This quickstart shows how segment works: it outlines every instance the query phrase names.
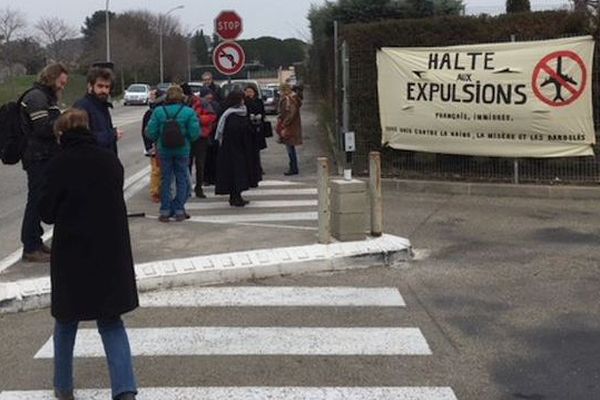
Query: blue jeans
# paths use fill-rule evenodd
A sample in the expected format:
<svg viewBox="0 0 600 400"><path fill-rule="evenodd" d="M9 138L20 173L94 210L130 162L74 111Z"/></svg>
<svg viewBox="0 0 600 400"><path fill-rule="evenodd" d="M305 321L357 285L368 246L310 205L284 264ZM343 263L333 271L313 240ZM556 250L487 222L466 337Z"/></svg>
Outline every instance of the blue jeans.
<svg viewBox="0 0 600 400"><path fill-rule="evenodd" d="M184 206L190 194L189 165L189 156L165 156L161 154L160 157L162 178L161 187L161 200L160 215L168 217L173 216L180 216L185 214ZM172 199L171 190L171 182L173 174L175 176L176 190L176 195Z"/></svg>
<svg viewBox="0 0 600 400"><path fill-rule="evenodd" d="M119 317L115 319L103 320L97 320L98 331L101 336L106 356L109 371L113 398L124 393L137 393L137 386L133 368L132 358L128 338L122 321ZM54 335L54 387L61 392L68 393L73 391L73 350L78 327L78 321L62 322L56 320Z"/></svg>
<svg viewBox="0 0 600 400"><path fill-rule="evenodd" d="M289 168L290 172L298 173L299 172L298 167L298 163L296 151L294 146L292 145L286 145L287 153L288 151L289 161Z"/></svg>

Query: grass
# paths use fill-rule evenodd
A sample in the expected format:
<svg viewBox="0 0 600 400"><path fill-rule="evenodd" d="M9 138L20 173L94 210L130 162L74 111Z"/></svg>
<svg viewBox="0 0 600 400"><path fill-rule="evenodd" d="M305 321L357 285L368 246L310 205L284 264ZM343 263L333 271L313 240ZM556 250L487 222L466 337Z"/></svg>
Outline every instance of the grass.
<svg viewBox="0 0 600 400"><path fill-rule="evenodd" d="M36 79L36 75L26 75L17 77L0 84L0 104L15 100L25 91L30 88ZM86 79L84 75L69 75L69 82L66 88L60 103L61 108L71 106L76 100L84 95L86 90Z"/></svg>

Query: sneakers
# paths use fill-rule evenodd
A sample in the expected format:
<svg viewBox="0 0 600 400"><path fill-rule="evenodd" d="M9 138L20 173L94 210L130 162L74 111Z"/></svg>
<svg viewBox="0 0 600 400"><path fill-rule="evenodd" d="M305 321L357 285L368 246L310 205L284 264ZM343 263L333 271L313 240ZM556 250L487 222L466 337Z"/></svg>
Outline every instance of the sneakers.
<svg viewBox="0 0 600 400"><path fill-rule="evenodd" d="M55 398L59 400L74 400L73 392L72 391L68 392L63 392L57 389L55 389L54 392Z"/></svg>
<svg viewBox="0 0 600 400"><path fill-rule="evenodd" d="M167 216L159 216L158 219L159 222L167 223L170 222L170 218Z"/></svg>
<svg viewBox="0 0 600 400"><path fill-rule="evenodd" d="M189 217L185 214L180 214L175 216L175 221L178 222L182 222L184 221Z"/></svg>
<svg viewBox="0 0 600 400"><path fill-rule="evenodd" d="M298 175L299 173L299 171L295 170L296 171L290 170L287 171L283 173L285 174L283 175L287 176Z"/></svg>
<svg viewBox="0 0 600 400"><path fill-rule="evenodd" d="M37 250L29 253L23 252L22 256L22 260L25 262L34 263L49 263L50 261L50 254L46 252L42 249L41 248Z"/></svg>

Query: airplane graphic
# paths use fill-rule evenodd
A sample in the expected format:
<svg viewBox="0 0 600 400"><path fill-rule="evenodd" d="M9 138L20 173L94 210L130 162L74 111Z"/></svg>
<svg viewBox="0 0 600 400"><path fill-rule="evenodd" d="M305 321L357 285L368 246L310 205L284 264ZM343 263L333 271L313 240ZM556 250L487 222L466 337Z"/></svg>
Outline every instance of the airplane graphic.
<svg viewBox="0 0 600 400"><path fill-rule="evenodd" d="M555 102L559 101L564 102L566 101L562 95L562 90L563 86L561 82L557 79L550 75L539 87L544 87L551 84L556 88L556 94L553 101ZM563 81L575 85L579 84L571 76L567 75L562 72L562 58L564 57L559 56L557 60L557 66L556 75L561 78Z"/></svg>

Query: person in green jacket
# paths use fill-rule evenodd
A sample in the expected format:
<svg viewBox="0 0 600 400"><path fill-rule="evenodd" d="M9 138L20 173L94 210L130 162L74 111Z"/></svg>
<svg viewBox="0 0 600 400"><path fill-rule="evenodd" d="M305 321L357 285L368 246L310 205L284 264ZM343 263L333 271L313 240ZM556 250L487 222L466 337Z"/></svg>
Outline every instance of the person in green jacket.
<svg viewBox="0 0 600 400"><path fill-rule="evenodd" d="M164 106L157 107L153 112L147 128L147 136L157 144L162 176L161 193L161 203L159 221L168 223L173 216L177 222L186 220L185 204L189 196L190 180L188 167L191 142L197 141L201 134L201 129L196 112L184 104L185 97L181 86L172 86L168 89ZM171 190L171 180L173 175L175 176L176 188L176 195L172 199Z"/></svg>

